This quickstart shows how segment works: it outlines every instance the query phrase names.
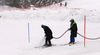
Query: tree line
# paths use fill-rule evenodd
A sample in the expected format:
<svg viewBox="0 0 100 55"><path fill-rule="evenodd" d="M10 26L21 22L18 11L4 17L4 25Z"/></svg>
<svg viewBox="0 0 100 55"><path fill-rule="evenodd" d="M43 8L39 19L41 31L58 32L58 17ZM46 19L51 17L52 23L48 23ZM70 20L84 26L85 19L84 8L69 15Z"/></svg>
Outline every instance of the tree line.
<svg viewBox="0 0 100 55"><path fill-rule="evenodd" d="M37 4L41 4L49 2L51 4L55 2L56 3L58 3L64 0L0 0L0 4L1 6L6 5L14 7L21 7L19 6L24 5L28 7L30 4L36 5Z"/></svg>

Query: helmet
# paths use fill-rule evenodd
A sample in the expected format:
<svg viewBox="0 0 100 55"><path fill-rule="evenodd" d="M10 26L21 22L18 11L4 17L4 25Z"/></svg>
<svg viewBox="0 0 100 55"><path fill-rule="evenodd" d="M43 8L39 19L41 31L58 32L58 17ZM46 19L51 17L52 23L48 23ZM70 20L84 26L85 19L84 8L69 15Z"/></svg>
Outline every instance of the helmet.
<svg viewBox="0 0 100 55"><path fill-rule="evenodd" d="M44 26L46 25L41 25L42 28L46 27Z"/></svg>
<svg viewBox="0 0 100 55"><path fill-rule="evenodd" d="M71 19L70 22L74 22L74 19Z"/></svg>

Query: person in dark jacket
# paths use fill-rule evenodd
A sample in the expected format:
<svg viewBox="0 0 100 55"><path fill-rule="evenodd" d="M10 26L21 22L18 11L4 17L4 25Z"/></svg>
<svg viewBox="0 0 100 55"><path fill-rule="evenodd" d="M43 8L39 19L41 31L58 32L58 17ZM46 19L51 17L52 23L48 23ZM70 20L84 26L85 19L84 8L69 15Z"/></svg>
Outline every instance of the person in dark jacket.
<svg viewBox="0 0 100 55"><path fill-rule="evenodd" d="M77 32L78 28L77 27L77 23L73 20L75 19L71 19L70 21L71 23L70 28L67 30L71 30L70 40L69 44L72 44L70 43L74 44L75 42L75 37L77 37Z"/></svg>
<svg viewBox="0 0 100 55"><path fill-rule="evenodd" d="M45 37L46 37L45 41L45 45L43 46L51 46L51 39L53 38L51 29L47 26L46 25L42 25L40 26L44 29Z"/></svg>

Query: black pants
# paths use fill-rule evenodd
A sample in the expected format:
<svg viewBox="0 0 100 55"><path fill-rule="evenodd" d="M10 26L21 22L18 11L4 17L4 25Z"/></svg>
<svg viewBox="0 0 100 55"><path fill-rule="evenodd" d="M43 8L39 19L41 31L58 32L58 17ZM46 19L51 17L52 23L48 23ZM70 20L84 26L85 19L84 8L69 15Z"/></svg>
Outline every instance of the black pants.
<svg viewBox="0 0 100 55"><path fill-rule="evenodd" d="M51 45L51 39L46 38L45 41L46 46L47 45Z"/></svg>

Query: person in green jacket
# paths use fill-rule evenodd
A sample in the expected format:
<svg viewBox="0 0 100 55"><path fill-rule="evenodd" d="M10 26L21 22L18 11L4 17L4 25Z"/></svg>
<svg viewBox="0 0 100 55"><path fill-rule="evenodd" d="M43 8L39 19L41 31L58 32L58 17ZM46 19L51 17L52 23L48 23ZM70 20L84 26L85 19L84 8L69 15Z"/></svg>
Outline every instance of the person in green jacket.
<svg viewBox="0 0 100 55"><path fill-rule="evenodd" d="M73 20L75 19L71 19L70 21L71 23L70 28L67 30L70 30L71 34L70 36L70 40L69 44L74 44L75 42L75 37L77 37L77 32L78 28L77 27L77 23Z"/></svg>

